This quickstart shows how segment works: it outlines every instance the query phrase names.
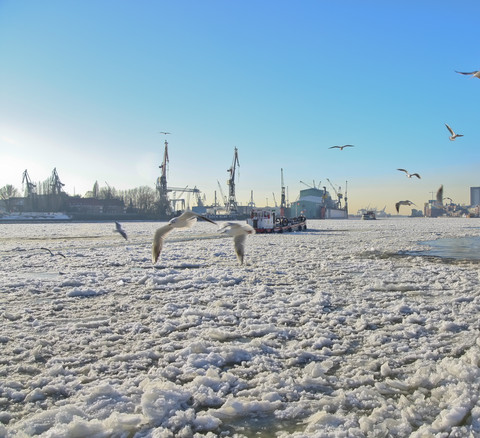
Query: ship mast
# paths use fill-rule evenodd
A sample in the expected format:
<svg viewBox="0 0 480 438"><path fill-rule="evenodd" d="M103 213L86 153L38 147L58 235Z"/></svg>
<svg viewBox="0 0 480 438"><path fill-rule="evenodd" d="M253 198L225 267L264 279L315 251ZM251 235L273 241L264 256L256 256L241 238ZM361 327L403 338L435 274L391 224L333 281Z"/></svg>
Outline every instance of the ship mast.
<svg viewBox="0 0 480 438"><path fill-rule="evenodd" d="M232 166L226 171L230 173L230 177L227 183L229 187L229 195L227 207L227 211L235 213L237 212L237 203L235 195L235 181L236 165L240 166L238 156L238 150L235 146L234 151L234 156Z"/></svg>

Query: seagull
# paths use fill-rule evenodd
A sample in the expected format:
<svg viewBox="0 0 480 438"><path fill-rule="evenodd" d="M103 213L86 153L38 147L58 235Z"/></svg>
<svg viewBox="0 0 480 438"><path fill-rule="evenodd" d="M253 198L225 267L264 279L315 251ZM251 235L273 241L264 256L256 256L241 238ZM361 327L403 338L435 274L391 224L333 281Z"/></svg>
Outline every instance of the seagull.
<svg viewBox="0 0 480 438"><path fill-rule="evenodd" d="M412 201L406 200L404 201L400 201L395 204L395 206L398 214L399 212L399 207L402 205L406 205L410 206L411 205L415 205Z"/></svg>
<svg viewBox="0 0 480 438"><path fill-rule="evenodd" d="M399 168L398 170L397 168L397 170L405 172L407 177L410 178L413 176L415 176L420 179L421 179L421 177L418 173L414 173L410 174L407 170Z"/></svg>
<svg viewBox="0 0 480 438"><path fill-rule="evenodd" d="M480 71L467 72L463 72L455 71L456 72L463 75L470 75L473 77L471 78L476 77L480 79Z"/></svg>
<svg viewBox="0 0 480 438"><path fill-rule="evenodd" d="M438 205L442 205L443 207L443 184L442 184L437 191L436 196L436 201Z"/></svg>
<svg viewBox="0 0 480 438"><path fill-rule="evenodd" d="M197 219L201 219L211 223L217 225L217 223L205 217L191 211L186 211L179 216L172 219L165 225L157 229L154 236L152 247L152 261L155 265L162 250L165 237L169 233L175 228L190 228L196 223Z"/></svg>
<svg viewBox="0 0 480 438"><path fill-rule="evenodd" d="M116 229L115 228L114 232L117 232L123 236L126 241L127 239L127 235L126 233L119 222L115 221Z"/></svg>
<svg viewBox="0 0 480 438"><path fill-rule="evenodd" d="M63 254L59 252L57 253L53 253L50 249L45 247L41 247L40 249L45 250L49 252L51 256L57 256L57 255L62 257L65 258L67 257Z"/></svg>
<svg viewBox="0 0 480 438"><path fill-rule="evenodd" d="M255 234L255 229L247 224L240 224L232 222L227 222L221 226L218 231L233 236L234 240L234 246L236 254L240 264L243 264L244 259L245 247L245 242L247 234Z"/></svg>
<svg viewBox="0 0 480 438"><path fill-rule="evenodd" d="M445 125L451 134L452 135L448 138L452 141L454 141L457 137L461 137L464 135L460 134L455 134L454 132L448 124L445 124Z"/></svg>
<svg viewBox="0 0 480 438"><path fill-rule="evenodd" d="M348 145L339 146L335 146L329 147L329 149L336 148L337 148L341 150L342 150L346 147L354 147L354 145L352 145L346 144Z"/></svg>

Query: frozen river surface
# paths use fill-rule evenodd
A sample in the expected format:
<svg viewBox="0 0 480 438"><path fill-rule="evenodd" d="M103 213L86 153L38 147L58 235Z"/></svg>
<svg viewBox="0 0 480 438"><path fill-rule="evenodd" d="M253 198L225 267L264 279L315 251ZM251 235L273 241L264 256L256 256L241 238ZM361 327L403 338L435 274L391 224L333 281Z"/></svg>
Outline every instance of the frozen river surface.
<svg viewBox="0 0 480 438"><path fill-rule="evenodd" d="M247 237L245 266L237 264L231 238L217 235L214 225L200 222L193 228L170 233L156 267L151 267L151 236L160 223L124 223L129 241L113 232L114 223L0 225L0 437L206 437L225 436L250 437L480 437L480 265L478 261L415 255L426 248L419 241L480 235L479 219L406 219L367 221L309 221L308 231L278 235L256 235ZM65 254L53 256L41 247Z"/></svg>

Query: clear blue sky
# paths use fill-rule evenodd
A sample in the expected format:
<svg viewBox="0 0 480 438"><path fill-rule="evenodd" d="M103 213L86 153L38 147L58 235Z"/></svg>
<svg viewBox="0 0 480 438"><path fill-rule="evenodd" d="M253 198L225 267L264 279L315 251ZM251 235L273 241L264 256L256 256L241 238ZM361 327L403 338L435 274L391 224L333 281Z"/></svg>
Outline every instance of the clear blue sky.
<svg viewBox="0 0 480 438"><path fill-rule="evenodd" d="M480 81L454 72L480 70L478 27L480 1L393 1L175 0L168 1L84 0L0 0L0 187L10 183L19 188L25 168L34 182L47 179L55 166L68 194L83 194L97 182L123 189L155 184L163 154L163 137L158 131L170 131L168 185L198 187L212 203L219 179L225 191L234 148L238 146L240 163L236 200L246 205L253 189L256 205L273 204L273 191L279 202L281 167L291 202L307 182L329 186L327 178L343 190L347 179L351 213L370 204L393 213L395 201L409 199L421 208L442 183L445 195L460 203L469 203L469 186L480 186L480 126L478 112ZM422 174L422 180L406 179L398 167ZM451 143L445 123L464 136ZM356 146L342 151L327 148L348 143Z"/></svg>

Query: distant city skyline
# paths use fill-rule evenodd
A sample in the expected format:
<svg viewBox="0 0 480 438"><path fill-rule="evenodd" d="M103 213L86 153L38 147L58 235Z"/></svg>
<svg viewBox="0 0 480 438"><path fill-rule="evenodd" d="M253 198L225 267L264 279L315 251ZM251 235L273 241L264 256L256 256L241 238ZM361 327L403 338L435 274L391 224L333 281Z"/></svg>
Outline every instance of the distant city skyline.
<svg viewBox="0 0 480 438"><path fill-rule="evenodd" d="M239 152L240 167L236 188L237 202L247 204L253 191L256 205L274 205L272 192L280 199L280 168L292 203L306 184L320 184L333 193L327 178L337 187L348 181L349 212L370 206L395 214L395 203L406 198L421 207L443 183L445 196L460 204L469 204L469 187L479 186L480 136L476 107L480 96L480 79L456 73L478 71L476 32L480 6L477 2L430 1L393 3L374 0L366 3L347 0L341 3L307 0L295 4L285 0L256 2L249 0L238 2L181 0L140 3L106 0L80 2L3 0L0 4L0 49L4 66L0 71L0 188L9 183L20 189L23 170L27 169L34 182L46 180L56 167L67 193L84 195L96 181L123 190L146 185L154 188L163 156L164 132L169 132L169 186L199 188L211 204L219 181L225 189L235 146ZM421 179L406 179L397 168L420 173ZM454 133L464 135L451 141L447 124ZM341 150L330 147L348 144L355 146Z"/></svg>

